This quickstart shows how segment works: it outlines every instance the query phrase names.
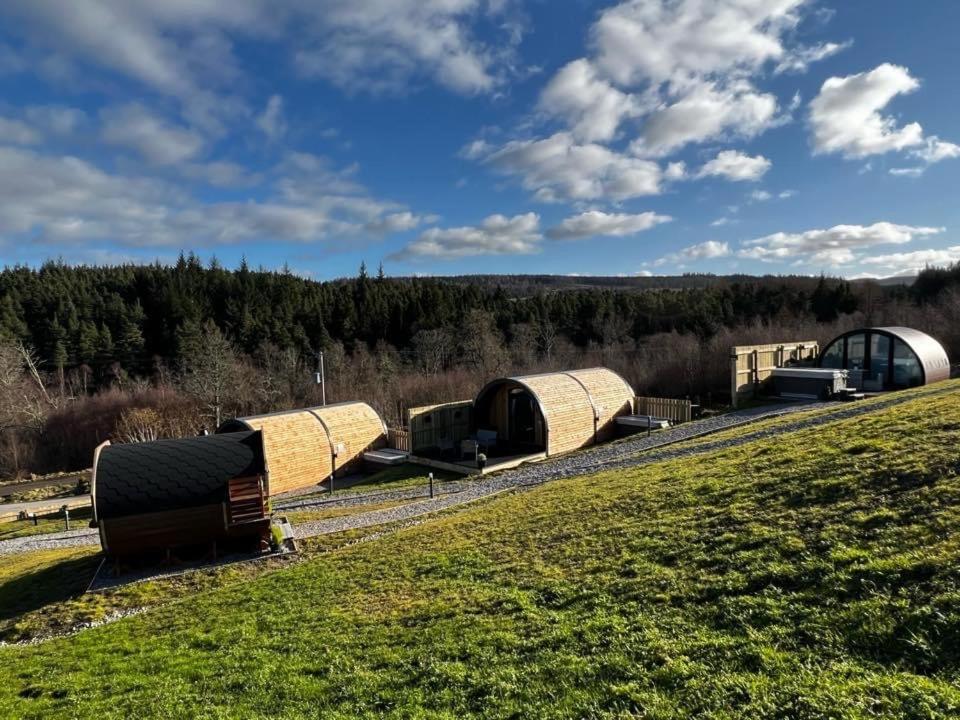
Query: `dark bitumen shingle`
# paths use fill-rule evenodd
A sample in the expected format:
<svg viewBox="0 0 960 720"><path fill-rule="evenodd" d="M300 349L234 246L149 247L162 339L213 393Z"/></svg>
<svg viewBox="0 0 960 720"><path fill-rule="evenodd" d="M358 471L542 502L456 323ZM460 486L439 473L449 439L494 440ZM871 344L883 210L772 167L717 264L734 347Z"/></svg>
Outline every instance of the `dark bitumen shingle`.
<svg viewBox="0 0 960 720"><path fill-rule="evenodd" d="M108 518L191 507L220 502L226 499L227 484L230 479L264 474L264 463L260 431L246 431L208 436L106 446L101 452L97 465L94 489L97 518Z"/></svg>

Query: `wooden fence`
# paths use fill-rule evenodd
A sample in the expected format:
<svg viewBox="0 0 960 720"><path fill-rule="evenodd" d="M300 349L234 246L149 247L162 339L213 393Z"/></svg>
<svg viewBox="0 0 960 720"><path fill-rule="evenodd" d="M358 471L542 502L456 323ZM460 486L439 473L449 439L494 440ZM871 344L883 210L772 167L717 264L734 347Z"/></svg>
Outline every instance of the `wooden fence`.
<svg viewBox="0 0 960 720"><path fill-rule="evenodd" d="M416 453L422 450L441 448L453 448L462 440L469 437L473 401L459 401L450 403L412 408L407 411L407 427L410 433L410 451Z"/></svg>
<svg viewBox="0 0 960 720"><path fill-rule="evenodd" d="M692 413L692 405L690 400L649 397L635 397L636 415L645 415L668 420L674 424L690 422Z"/></svg>
<svg viewBox="0 0 960 720"><path fill-rule="evenodd" d="M406 452L410 452L410 434L407 430L396 428L389 428L387 433L388 447L394 449Z"/></svg>
<svg viewBox="0 0 960 720"><path fill-rule="evenodd" d="M735 346L731 348L730 360L731 366L731 391L732 403L735 408L739 399L752 396L771 375L774 369L783 367L789 363L815 360L819 353L819 344L815 341L796 342L749 346Z"/></svg>

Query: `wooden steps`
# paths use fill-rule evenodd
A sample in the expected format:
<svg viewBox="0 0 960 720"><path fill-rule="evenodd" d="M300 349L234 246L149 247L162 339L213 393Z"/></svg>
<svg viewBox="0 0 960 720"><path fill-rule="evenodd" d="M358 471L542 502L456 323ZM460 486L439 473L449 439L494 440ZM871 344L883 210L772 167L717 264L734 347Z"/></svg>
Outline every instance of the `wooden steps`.
<svg viewBox="0 0 960 720"><path fill-rule="evenodd" d="M262 479L259 477L232 479L229 484L229 497L228 506L229 522L231 526L245 523L262 521L265 516L265 502Z"/></svg>

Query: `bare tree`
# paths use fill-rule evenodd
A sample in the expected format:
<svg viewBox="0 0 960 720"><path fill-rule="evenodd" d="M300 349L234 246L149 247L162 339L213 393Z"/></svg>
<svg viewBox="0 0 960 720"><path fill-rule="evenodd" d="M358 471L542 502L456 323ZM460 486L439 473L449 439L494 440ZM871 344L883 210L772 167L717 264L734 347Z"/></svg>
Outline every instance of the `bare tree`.
<svg viewBox="0 0 960 720"><path fill-rule="evenodd" d="M419 330L412 338L413 349L418 363L425 373L432 375L438 375L448 367L455 343L449 332L443 329Z"/></svg>
<svg viewBox="0 0 960 720"><path fill-rule="evenodd" d="M472 309L464 317L463 330L460 346L462 356L467 365L482 372L486 376L496 375L510 363L505 349L503 336L497 328L493 317L490 313L477 309Z"/></svg>
<svg viewBox="0 0 960 720"><path fill-rule="evenodd" d="M190 338L184 349L182 385L185 391L196 399L206 411L205 415L214 421L214 427L219 427L222 421L225 405L236 403L238 365L235 352L230 342L221 332L213 321L209 320L203 325L201 333Z"/></svg>
<svg viewBox="0 0 960 720"><path fill-rule="evenodd" d="M538 323L536 327L537 340L540 351L547 362L551 361L554 349L558 339L558 333L556 327L550 320L545 318Z"/></svg>

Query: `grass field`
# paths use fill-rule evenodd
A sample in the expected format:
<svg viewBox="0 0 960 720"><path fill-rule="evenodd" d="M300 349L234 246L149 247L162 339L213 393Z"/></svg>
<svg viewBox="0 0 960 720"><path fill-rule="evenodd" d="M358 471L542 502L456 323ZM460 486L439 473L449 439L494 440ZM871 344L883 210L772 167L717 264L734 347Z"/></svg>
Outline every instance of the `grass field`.
<svg viewBox="0 0 960 720"><path fill-rule="evenodd" d="M861 417L687 459L551 483L525 493L508 494L389 536L233 582L200 582L147 613L40 645L0 648L0 717L277 717L353 717L954 718L960 713L960 386L956 394L919 396L910 403ZM14 571L4 585L55 570L60 559L36 569Z"/></svg>

